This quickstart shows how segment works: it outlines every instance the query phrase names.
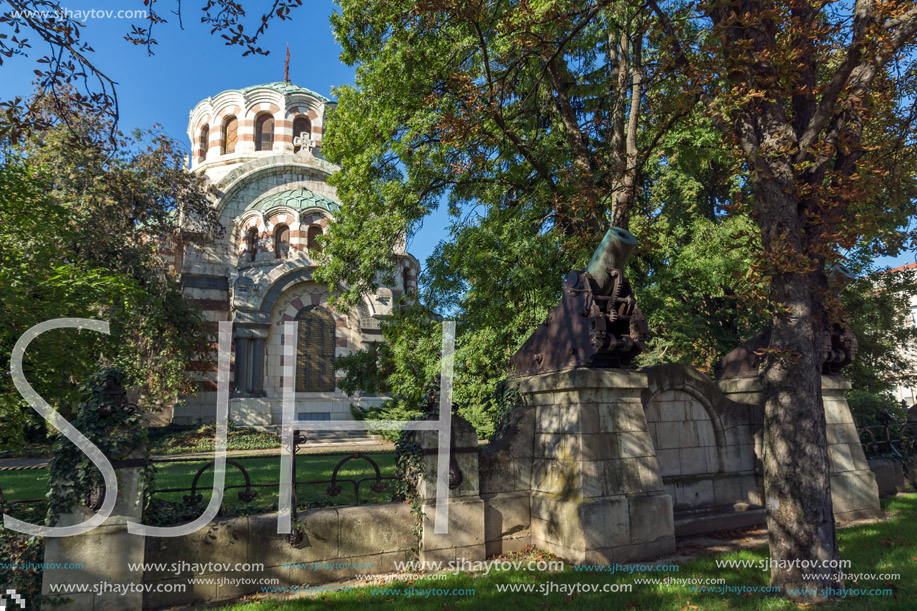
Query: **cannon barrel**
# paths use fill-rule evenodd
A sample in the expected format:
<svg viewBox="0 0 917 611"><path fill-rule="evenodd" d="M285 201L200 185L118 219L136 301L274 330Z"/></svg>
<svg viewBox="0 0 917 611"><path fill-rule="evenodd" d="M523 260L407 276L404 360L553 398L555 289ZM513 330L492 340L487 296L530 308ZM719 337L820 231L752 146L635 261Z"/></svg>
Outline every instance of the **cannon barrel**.
<svg viewBox="0 0 917 611"><path fill-rule="evenodd" d="M623 269L627 262L637 243L636 237L626 230L616 227L611 227L606 233L593 255L587 266L586 271L595 279L603 293L610 288L610 277L607 269Z"/></svg>

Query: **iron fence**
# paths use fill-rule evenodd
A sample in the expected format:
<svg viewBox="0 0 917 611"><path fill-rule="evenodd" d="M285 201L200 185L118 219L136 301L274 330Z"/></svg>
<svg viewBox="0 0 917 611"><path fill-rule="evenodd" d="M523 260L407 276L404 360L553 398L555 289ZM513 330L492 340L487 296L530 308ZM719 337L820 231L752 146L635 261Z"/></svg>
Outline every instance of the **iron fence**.
<svg viewBox="0 0 917 611"><path fill-rule="evenodd" d="M917 455L917 422L897 422L892 415L883 409L878 415L877 419L880 424L857 428L865 454L870 458L881 457L888 457L903 460L913 460Z"/></svg>
<svg viewBox="0 0 917 611"><path fill-rule="evenodd" d="M378 497L368 500L365 494L369 491L378 495L395 489L392 483L397 477L384 475L377 458L381 455L396 455L396 450L348 451L334 451L302 452L306 437L296 430L292 449L292 511L310 503L297 502L297 487L320 487L324 500L312 501L311 505L358 505L381 501ZM157 467L157 480L167 480L162 471L163 467L184 463L200 465L189 478L186 485L157 487L151 491L152 498L170 502L167 497L181 495L180 503L189 513L197 510L203 503L205 494L211 490L211 483L202 484L203 477L215 467L216 461L212 456L186 456L170 457L165 456L137 461L120 461L116 466L141 466L151 463ZM279 469L270 464L273 473L268 482L252 476L253 462L267 460L279 467L280 453L275 453L227 456L224 492L224 507L230 494L234 494L241 504L248 505L259 499L259 491L273 489L279 492L280 484ZM330 457L339 458L333 467L326 470L331 476L318 479L300 479L297 473L297 460L326 459ZM0 485L0 515L19 505L34 505L48 502L46 498L7 499ZM46 461L35 465L0 466L0 473L16 471L40 471L49 469ZM364 468L345 476L344 468L356 464ZM241 483L231 483L229 475L234 472L241 475ZM258 510L269 511L276 509L276 503L271 503L271 507L258 507ZM104 496L100 490L93 493L98 497Z"/></svg>

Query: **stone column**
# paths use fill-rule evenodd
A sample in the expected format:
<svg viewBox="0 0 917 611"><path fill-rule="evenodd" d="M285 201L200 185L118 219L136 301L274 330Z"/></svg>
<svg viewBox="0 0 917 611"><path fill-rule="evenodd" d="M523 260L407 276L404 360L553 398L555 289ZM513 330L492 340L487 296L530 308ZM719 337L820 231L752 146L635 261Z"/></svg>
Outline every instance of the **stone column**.
<svg viewBox="0 0 917 611"><path fill-rule="evenodd" d="M875 477L868 465L845 394L851 387L850 382L841 376L822 376L822 396L826 419L826 433L834 517L839 520L849 520L876 516L880 511L878 489ZM763 393L759 378L737 378L719 381L719 385L725 395L734 401L756 405L763 423ZM756 434L755 439L755 453L760 460L763 455L763 445L762 434Z"/></svg>
<svg viewBox="0 0 917 611"><path fill-rule="evenodd" d="M127 533L127 521L142 522L143 493L139 467L118 468L115 462L118 484L118 492L116 504L112 514L102 525L87 533L77 536L45 539L44 563L51 564L83 563L82 569L46 569L43 574L42 593L46 596L62 596L51 592L50 584L88 584L90 592L63 595L70 601L58 608L68 611L119 611L125 609L141 609L143 605L143 570L131 571L128 564L144 563L145 537ZM80 505L70 513L61 515L56 526L68 526L83 522L94 514L88 509ZM119 586L123 591L125 586L133 588L124 595L112 589Z"/></svg>
<svg viewBox="0 0 917 611"><path fill-rule="evenodd" d="M251 341L251 382L250 387L253 394L260 396L264 396L263 383L263 370L264 340L261 338L253 338Z"/></svg>
<svg viewBox="0 0 917 611"><path fill-rule="evenodd" d="M463 418L452 415L451 465L457 466L460 473L460 484L449 489L448 534L435 534L436 491L438 436L438 431L421 431L416 434L424 456L424 477L417 489L423 500L423 531L420 546L420 561L433 562L440 561L445 562L466 560L470 562L483 561L485 557L485 542L484 503L479 494L478 440L474 428Z"/></svg>
<svg viewBox="0 0 917 611"><path fill-rule="evenodd" d="M674 552L675 546L672 498L665 492L641 400L641 392L648 384L645 374L616 369L572 368L560 371L518 378L519 387L535 410L534 443L531 482L531 542L576 563L603 564L643 559Z"/></svg>

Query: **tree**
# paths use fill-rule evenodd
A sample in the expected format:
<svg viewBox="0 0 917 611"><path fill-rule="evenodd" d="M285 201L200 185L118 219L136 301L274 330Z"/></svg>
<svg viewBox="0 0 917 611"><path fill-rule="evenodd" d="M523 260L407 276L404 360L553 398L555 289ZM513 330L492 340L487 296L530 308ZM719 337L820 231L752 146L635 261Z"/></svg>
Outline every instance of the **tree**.
<svg viewBox="0 0 917 611"><path fill-rule="evenodd" d="M35 126L20 122L27 116L34 122L36 115L28 115L27 110L38 101L55 106L54 119L66 125L77 118L72 101L85 113L105 118L110 128L107 136L113 143L118 137L116 130L119 113L116 81L102 71L93 61L91 44L83 36L87 19L80 10L72 10L57 0L4 0L7 7L0 15L0 67L5 58L28 55L35 46L36 38L48 52L36 60L38 94L27 102L19 98L1 101L0 108L6 108L0 118L0 135L16 140L23 131ZM206 0L201 3L201 22L211 27L211 34L218 33L228 46L240 46L244 54L269 55L260 45L272 20L290 20L293 9L302 6L302 0L273 0L267 10L256 13L255 28L245 32L248 15L243 5L235 0ZM151 56L158 43L153 31L167 22L163 12L157 11L157 0L138 0L135 4L139 25L135 21L123 37L129 43L144 47ZM181 28L183 16L182 0L175 0L173 13ZM90 9L83 12L106 13L108 9ZM68 96L58 97L60 91L68 91Z"/></svg>
<svg viewBox="0 0 917 611"><path fill-rule="evenodd" d="M646 124L644 102L665 87L657 70L649 10L638 3L608 1L462 4L345 0L332 21L347 63L357 65L357 86L336 89L339 104L330 118L323 154L343 167L331 180L349 208L335 220L323 278L346 286L349 300L375 285L377 271L394 267L393 248L420 224L421 219L446 198L457 217L468 214L453 230L516 216L531 224L530 239L549 233L570 261L586 260L603 233L609 209L614 223L626 227L644 166L666 127L685 111L678 110L665 120ZM490 272L500 275L506 272L497 261Z"/></svg>
<svg viewBox="0 0 917 611"><path fill-rule="evenodd" d="M7 289L0 297L0 345L7 356L22 333L39 322L64 317L100 318L111 322L111 336L90 332L55 331L42 335L31 344L24 363L26 376L40 394L66 416L77 400L77 388L103 363L123 368L131 384L143 394L144 407L155 408L194 390L184 374L186 364L208 345L210 329L199 311L182 299L177 277L169 268L168 246L180 245L185 215L198 218L202 228L215 227L212 209L200 179L183 168L181 150L158 132L110 141L101 135L111 132L106 120L72 109L68 126L41 116L21 123L49 127L24 131L16 145L0 141L0 278ZM2 427L4 446L20 441L25 421L41 436L45 425L25 404L7 376L0 387L0 419L19 426ZM32 106L35 113L54 113L54 108L39 102ZM57 99L67 99L68 92L60 92Z"/></svg>
<svg viewBox="0 0 917 611"><path fill-rule="evenodd" d="M761 371L765 404L764 479L771 558L779 562L771 570L772 584L785 588L807 588L814 592L841 585L827 567L804 576L797 560L835 560L839 557L832 514L820 379L825 328L837 319L838 305L829 293L824 265L839 261L842 250L866 243L890 253L914 238L910 232L897 232L913 213L913 177L897 173L913 158L915 109L908 99L915 83L914 57L917 8L910 2L855 1L851 20L830 3L713 1L698 7L706 36L699 48L685 39L681 6L648 0L663 25L682 85L711 113L729 145L740 151L747 167L755 221L760 230L763 255L755 264L767 280L772 338Z"/></svg>
<svg viewBox="0 0 917 611"><path fill-rule="evenodd" d="M357 64L357 87L340 89L340 103L329 123L326 153L345 168L335 178L346 209L332 229L335 235L325 279L342 281L354 294L371 287L378 273L389 268L392 247L446 196L457 219L450 243L484 231L499 235L500 213L536 225L523 243L554 240L559 266L582 264L598 237L602 210L608 206L616 223L648 227L662 210L675 221L667 237L687 236L690 248L662 245L678 257L683 279L706 251L718 254L724 273L705 288L716 301L690 311L716 318L730 297L744 298L758 315L732 321L736 333L762 319L775 329L761 372L765 398L765 485L774 585L818 591L839 585L827 569L806 580L795 561L838 558L831 503L820 379L826 328L842 319L842 304L828 292L825 265L896 252L914 240L907 223L914 213L914 106L908 102L917 76L913 64L917 9L907 2L856 2L852 21L834 3L714 1L697 7L682 2L584 3L544 2L472 4L351 1L333 21L347 62ZM635 198L617 200L622 173L636 161L635 187L654 188L645 171L662 140L673 141L697 108L720 133L716 140L730 166L715 173L721 185L738 175L724 214L673 211L668 205L634 211ZM449 284L438 266L455 258L434 257L427 297L445 303L454 294L486 294L469 265ZM621 99L637 121L623 165L616 153L615 110ZM506 294L522 297L508 264L491 260L491 282ZM623 90L612 76L619 33L627 37L628 60ZM491 251L462 250L461 258L486 257L520 248L503 240ZM730 275L745 272L733 295L721 290ZM665 252L644 258L655 273L663 266ZM735 258L722 253L730 241L743 247ZM657 157L663 182L670 160ZM672 287L657 275L646 283ZM505 324L509 311L498 306Z"/></svg>

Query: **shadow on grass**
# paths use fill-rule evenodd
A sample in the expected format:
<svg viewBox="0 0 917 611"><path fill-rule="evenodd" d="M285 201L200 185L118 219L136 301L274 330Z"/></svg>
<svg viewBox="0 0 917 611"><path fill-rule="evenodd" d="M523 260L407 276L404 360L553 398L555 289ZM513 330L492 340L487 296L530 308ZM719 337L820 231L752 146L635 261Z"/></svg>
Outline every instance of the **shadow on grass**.
<svg viewBox="0 0 917 611"><path fill-rule="evenodd" d="M766 547L695 559L681 566L679 571L666 573L601 573L577 571L570 567L561 572L493 571L488 575L463 573L443 579L423 579L412 583L396 582L382 586L369 586L308 599L282 601L266 600L231 605L231 611L294 611L326 608L364 610L368 608L469 610L474 609L649 609L656 610L729 609L762 610L795 609L799 607L778 595L758 592L728 593L693 591L690 585L673 585L672 579L722 580L727 587L752 589L767 586L770 574L761 568L767 557ZM890 589L892 594L851 596L827 603L818 608L876 610L917 608L917 525L917 493L883 501L883 507L896 516L888 521L839 530L842 558L852 561L847 574L878 573L898 573L900 579L847 581L847 589ZM752 568L723 568L716 566L718 561L740 560L755 563ZM530 592L500 592L499 588L508 584L527 586ZM632 585L631 592L607 592L616 586ZM640 580L661 579L670 578L670 583L636 583ZM572 587L594 588L598 591L569 593ZM453 590L471 590L475 593L454 594Z"/></svg>

